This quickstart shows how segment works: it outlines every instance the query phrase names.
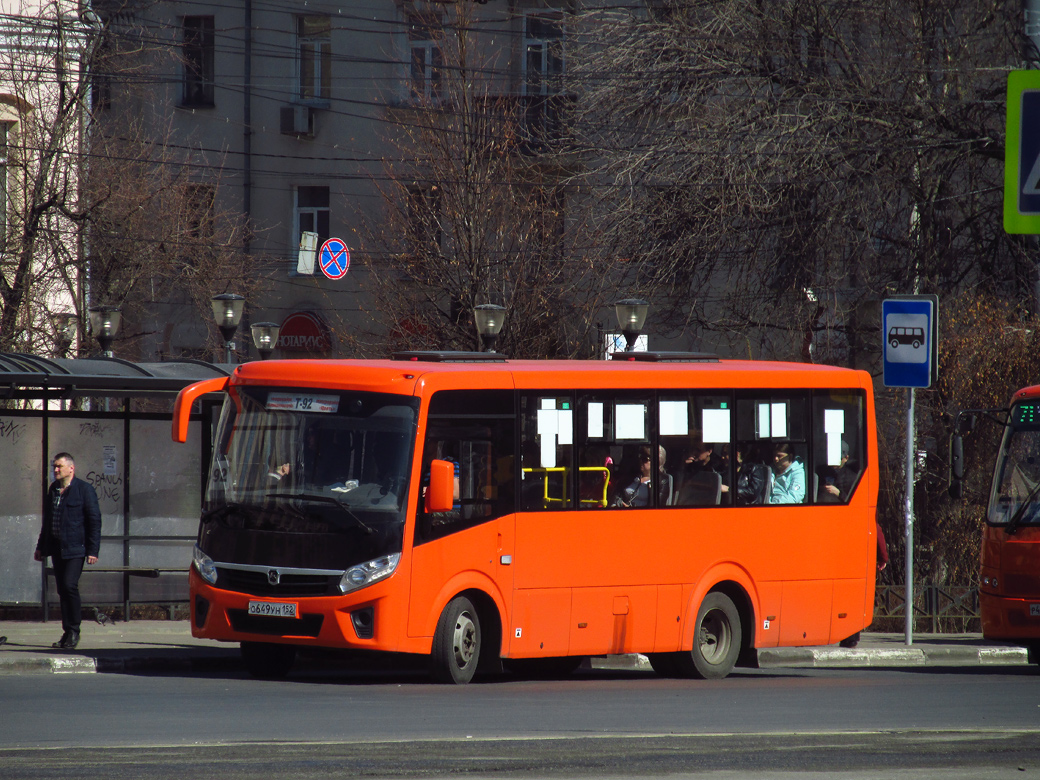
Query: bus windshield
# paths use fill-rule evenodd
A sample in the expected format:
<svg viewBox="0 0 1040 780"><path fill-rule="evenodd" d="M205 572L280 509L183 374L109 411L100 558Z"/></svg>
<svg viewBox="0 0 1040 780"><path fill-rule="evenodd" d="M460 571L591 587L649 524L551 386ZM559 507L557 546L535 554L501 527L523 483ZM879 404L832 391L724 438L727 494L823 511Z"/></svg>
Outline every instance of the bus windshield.
<svg viewBox="0 0 1040 780"><path fill-rule="evenodd" d="M200 539L208 551L228 560L237 557L234 544L219 552L220 538L254 531L255 542L276 551L284 547L284 534L311 535L315 544L305 544L309 556L316 554L332 569L401 550L408 476L416 430L418 399L375 393L240 387L226 400L215 438L213 464L204 501Z"/></svg>
<svg viewBox="0 0 1040 780"><path fill-rule="evenodd" d="M1040 522L1040 425L1016 425L1013 418L1005 432L997 462L987 517L989 523L1014 526Z"/></svg>

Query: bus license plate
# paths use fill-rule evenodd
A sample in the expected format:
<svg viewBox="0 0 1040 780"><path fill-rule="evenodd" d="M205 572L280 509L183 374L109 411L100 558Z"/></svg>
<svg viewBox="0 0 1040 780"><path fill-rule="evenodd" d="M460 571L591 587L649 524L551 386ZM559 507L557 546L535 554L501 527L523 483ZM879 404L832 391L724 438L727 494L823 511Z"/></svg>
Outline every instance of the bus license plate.
<svg viewBox="0 0 1040 780"><path fill-rule="evenodd" d="M1030 617L1040 617L1040 603L1030 603Z"/></svg>
<svg viewBox="0 0 1040 780"><path fill-rule="evenodd" d="M253 615L275 617L294 618L298 617L297 603L280 602L250 601L248 604L248 614Z"/></svg>

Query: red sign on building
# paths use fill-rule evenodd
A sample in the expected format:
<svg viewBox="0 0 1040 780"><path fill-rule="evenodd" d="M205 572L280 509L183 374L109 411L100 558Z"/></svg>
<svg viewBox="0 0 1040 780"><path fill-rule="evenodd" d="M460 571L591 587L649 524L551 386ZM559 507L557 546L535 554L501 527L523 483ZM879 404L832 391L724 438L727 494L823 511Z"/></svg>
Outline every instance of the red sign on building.
<svg viewBox="0 0 1040 780"><path fill-rule="evenodd" d="M286 317L280 328L277 348L285 352L328 353L332 347L331 334L327 325L320 316L312 312L296 312Z"/></svg>

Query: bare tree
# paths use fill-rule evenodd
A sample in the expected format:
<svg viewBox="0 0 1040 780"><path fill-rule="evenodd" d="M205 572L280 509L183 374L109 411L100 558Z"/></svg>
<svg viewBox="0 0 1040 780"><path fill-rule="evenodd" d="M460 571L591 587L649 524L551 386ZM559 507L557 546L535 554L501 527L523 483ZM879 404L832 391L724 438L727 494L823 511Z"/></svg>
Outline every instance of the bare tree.
<svg viewBox="0 0 1040 780"><path fill-rule="evenodd" d="M231 286L246 295L259 283L250 269L261 260L241 257L242 231L247 229L238 214L221 212L214 197L219 181L210 165L200 165L189 145L175 139L167 126L132 110L138 77L161 62L176 63L177 50L114 6L80 15L63 0L53 0L40 7L27 4L20 14L6 17L6 45L0 49L3 101L11 106L6 169L6 231L0 251L0 349L61 354L71 345L61 325L71 317L88 351L88 307L101 304L121 306L129 339L142 335L143 314L158 301L193 304L209 319L209 297Z"/></svg>
<svg viewBox="0 0 1040 780"><path fill-rule="evenodd" d="M602 253L632 259L625 272L663 306L674 333L719 344L735 352L866 365L863 341L877 324L862 316L865 307L889 291L949 293L972 285L1021 295L1031 271L1021 244L1003 234L1000 217L1002 162L1004 68L1016 61L1019 3L935 0L860 2L845 0L668 0L637 7L589 8L581 17L570 72L579 98L574 129L590 166L585 179L600 218L595 223Z"/></svg>
<svg viewBox="0 0 1040 780"><path fill-rule="evenodd" d="M374 315L383 331L385 348L478 349L472 313L476 304L503 304L507 311L500 349L514 356L586 355L592 314L604 293L598 282L594 259L578 256L567 240L569 194L559 183L559 169L544 165L536 151L544 140L537 131L546 127L546 102L523 101L510 93L501 46L491 45L492 28L475 17L474 4L461 0L447 7L445 16L415 15L410 20L415 38L432 41L437 53L416 76L409 105L400 108L389 141L396 154L387 161L385 176L377 185L386 206L379 225L369 228L365 247L373 270Z"/></svg>

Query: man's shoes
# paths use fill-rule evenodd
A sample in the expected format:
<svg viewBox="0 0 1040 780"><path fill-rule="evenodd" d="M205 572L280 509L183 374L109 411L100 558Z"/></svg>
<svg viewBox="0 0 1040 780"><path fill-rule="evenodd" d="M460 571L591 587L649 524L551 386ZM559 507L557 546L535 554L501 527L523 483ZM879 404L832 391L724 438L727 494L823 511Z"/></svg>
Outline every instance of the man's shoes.
<svg viewBox="0 0 1040 780"><path fill-rule="evenodd" d="M64 632L60 640L52 645L53 648L58 649L75 649L78 644L81 632L70 630Z"/></svg>
<svg viewBox="0 0 1040 780"><path fill-rule="evenodd" d="M854 648L858 645L860 637L860 633L857 632L856 634L845 639L840 641L839 645L843 648Z"/></svg>

